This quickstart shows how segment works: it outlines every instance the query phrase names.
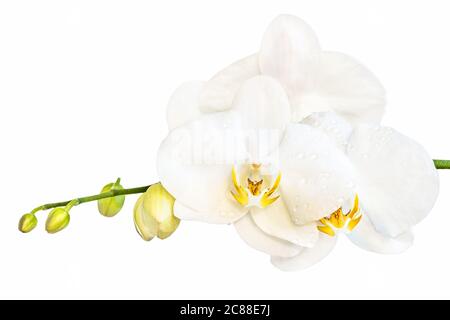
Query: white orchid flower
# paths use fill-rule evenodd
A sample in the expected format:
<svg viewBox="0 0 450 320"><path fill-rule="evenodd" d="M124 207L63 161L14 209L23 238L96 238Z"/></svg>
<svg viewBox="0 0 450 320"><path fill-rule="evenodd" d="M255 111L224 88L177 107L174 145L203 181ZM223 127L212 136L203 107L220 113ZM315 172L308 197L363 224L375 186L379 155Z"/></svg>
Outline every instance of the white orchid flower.
<svg viewBox="0 0 450 320"><path fill-rule="evenodd" d="M188 83L178 89L169 103L168 111L169 135L161 144L158 154L158 171L162 184L175 198L174 213L178 218L217 223L234 223L239 235L251 246L272 256L272 264L284 270L293 270L307 267L321 260L333 248L338 234L345 233L358 246L371 251L383 253L398 253L408 248L412 242L411 227L423 219L431 210L438 194L438 176L432 160L420 145L392 129L378 125L383 109L383 90L373 76L365 69L342 55L321 52L311 31L302 21L289 16L282 16L274 21L265 35L261 52L230 67L206 83Z"/></svg>

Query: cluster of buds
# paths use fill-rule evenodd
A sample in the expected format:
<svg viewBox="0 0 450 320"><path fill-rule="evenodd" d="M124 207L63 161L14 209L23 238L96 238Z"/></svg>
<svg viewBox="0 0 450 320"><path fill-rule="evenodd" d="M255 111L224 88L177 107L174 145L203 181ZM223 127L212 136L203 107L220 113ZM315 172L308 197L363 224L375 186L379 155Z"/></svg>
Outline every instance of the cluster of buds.
<svg viewBox="0 0 450 320"><path fill-rule="evenodd" d="M63 202L61 206L52 209L49 214L46 221L45 228L48 233L53 234L58 232L66 228L70 221L70 215L69 213L72 207L80 204L80 199L75 199L64 204ZM112 197L104 198L98 200L98 211L104 216L111 217L117 214L123 207L125 199L124 194ZM37 225L38 221L35 214L39 211L46 209L45 205L37 208L30 213L23 215L19 222L18 228L22 233L27 233L33 230ZM116 181L116 182L105 185L102 189L100 195L111 191L112 190L123 190L119 177Z"/></svg>
<svg viewBox="0 0 450 320"><path fill-rule="evenodd" d="M72 207L79 204L78 199L74 199L68 203L63 207L58 207L51 210L48 216L46 221L45 228L48 233L53 234L58 232L66 228L70 221L70 216L69 212ZM36 211L42 210L41 208L37 208L30 213L24 214L21 218L19 222L18 228L21 232L26 233L30 232L37 226L38 222L36 215Z"/></svg>
<svg viewBox="0 0 450 320"><path fill-rule="evenodd" d="M140 192L146 191L138 198L134 208L134 224L139 234L144 240L149 241L155 237L162 239L169 237L177 228L180 222L178 218L174 216L173 209L175 200L171 194L159 183L151 185L148 189L142 187ZM114 191L128 191L132 189L125 190L121 184L120 185L120 177L116 182L105 185L102 189L99 195L83 198L79 198L68 202L46 205L37 208L21 217L18 227L21 232L26 233L30 232L37 226L38 222L36 215L37 211L53 208L49 214L45 226L46 231L51 234L56 233L66 228L70 221L70 211L72 207L84 202L97 200L97 204L99 213L106 217L112 217L118 214L124 206L125 198L124 192L118 193Z"/></svg>

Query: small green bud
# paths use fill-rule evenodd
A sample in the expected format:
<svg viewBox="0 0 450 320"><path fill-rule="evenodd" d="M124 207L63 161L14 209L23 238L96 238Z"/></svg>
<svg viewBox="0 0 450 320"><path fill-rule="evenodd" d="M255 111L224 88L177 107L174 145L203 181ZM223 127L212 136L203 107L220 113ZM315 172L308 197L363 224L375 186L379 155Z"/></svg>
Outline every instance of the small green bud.
<svg viewBox="0 0 450 320"><path fill-rule="evenodd" d="M144 240L149 241L156 236L161 239L164 239L170 236L177 228L180 222L178 218L173 215L173 208L175 200L171 194L159 183L158 183L149 187L149 189L144 194L140 196L136 203L134 210L134 221L136 229L140 235Z"/></svg>
<svg viewBox="0 0 450 320"><path fill-rule="evenodd" d="M68 212L65 208L54 208L49 214L46 223L46 231L49 233L53 234L58 232L62 230L68 225L70 220L70 216Z"/></svg>
<svg viewBox="0 0 450 320"><path fill-rule="evenodd" d="M27 213L22 216L19 222L18 227L19 231L24 232L22 233L27 233L33 230L36 226L38 222L38 221L35 215L31 213Z"/></svg>
<svg viewBox="0 0 450 320"><path fill-rule="evenodd" d="M101 199L97 201L99 212L104 216L108 217L112 217L116 215L122 208L124 204L125 198L123 194L118 196ZM102 188L101 193L107 192L111 190L123 190L123 186L120 183L120 178L114 183L110 183L106 185Z"/></svg>

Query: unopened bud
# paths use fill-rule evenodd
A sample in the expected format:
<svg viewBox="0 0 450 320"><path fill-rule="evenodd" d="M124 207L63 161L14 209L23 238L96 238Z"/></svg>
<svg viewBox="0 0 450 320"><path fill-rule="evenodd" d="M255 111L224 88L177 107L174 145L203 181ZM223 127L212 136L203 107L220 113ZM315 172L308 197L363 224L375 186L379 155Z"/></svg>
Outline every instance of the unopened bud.
<svg viewBox="0 0 450 320"><path fill-rule="evenodd" d="M46 231L51 234L56 233L62 230L68 225L70 220L70 216L67 210L63 208L54 208L49 214L46 223Z"/></svg>
<svg viewBox="0 0 450 320"><path fill-rule="evenodd" d="M98 200L98 209L100 213L104 216L108 217L112 217L116 215L122 208L124 204L125 199L125 195L119 195L114 197L106 198ZM110 183L104 186L101 192L102 194L111 190L123 190L123 188L120 184L120 178L114 183Z"/></svg>
<svg viewBox="0 0 450 320"><path fill-rule="evenodd" d="M164 239L170 236L177 228L180 221L173 213L173 208L175 200L171 194L159 183L149 186L149 189L144 194L140 196L136 203L134 210L134 221L136 229L142 238L147 241L152 239L156 236L161 239Z"/></svg>
<svg viewBox="0 0 450 320"><path fill-rule="evenodd" d="M22 216L19 222L18 227L19 230L24 233L27 233L33 230L36 226L38 222L36 217L35 215L31 213L27 213Z"/></svg>

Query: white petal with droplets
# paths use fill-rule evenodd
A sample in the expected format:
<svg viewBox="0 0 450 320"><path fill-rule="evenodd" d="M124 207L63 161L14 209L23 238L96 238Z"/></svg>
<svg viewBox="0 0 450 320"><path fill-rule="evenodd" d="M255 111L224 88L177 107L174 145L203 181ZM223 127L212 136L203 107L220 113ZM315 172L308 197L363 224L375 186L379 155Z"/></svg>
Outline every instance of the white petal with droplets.
<svg viewBox="0 0 450 320"><path fill-rule="evenodd" d="M307 247L313 247L318 240L319 234L316 223L313 223L305 225L295 225L292 221L291 217L281 197L272 204L264 209L256 207L251 209L251 216L258 227L266 233L273 236L293 243L300 246Z"/></svg>
<svg viewBox="0 0 450 320"><path fill-rule="evenodd" d="M346 155L338 148L333 140L320 130L303 124L292 124L288 128L280 147L280 167L283 174L283 179L280 189L294 222L298 224L304 224L316 221L323 217L328 215L348 202L352 202L356 194L354 170Z"/></svg>
<svg viewBox="0 0 450 320"><path fill-rule="evenodd" d="M335 141L336 145L340 147L344 151L346 151L348 141L353 129L350 123L340 116L334 112L320 112L318 113L314 113L309 116L301 121L301 123L311 126L320 130L324 133L331 139Z"/></svg>
<svg viewBox="0 0 450 320"><path fill-rule="evenodd" d="M421 221L431 210L437 198L439 187L439 181L437 171L431 158L421 145L405 136L390 128L377 126L360 125L355 129L350 139L348 149L349 158L357 170L360 200L377 231L391 237L396 237L406 232L414 225Z"/></svg>

